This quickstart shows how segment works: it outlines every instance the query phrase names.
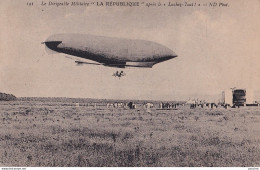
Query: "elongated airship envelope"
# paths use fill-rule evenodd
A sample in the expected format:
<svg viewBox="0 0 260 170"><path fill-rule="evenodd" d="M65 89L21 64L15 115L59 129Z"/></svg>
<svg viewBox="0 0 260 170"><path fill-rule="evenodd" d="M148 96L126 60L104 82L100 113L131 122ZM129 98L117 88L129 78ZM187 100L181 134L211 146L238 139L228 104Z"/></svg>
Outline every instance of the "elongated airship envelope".
<svg viewBox="0 0 260 170"><path fill-rule="evenodd" d="M173 51L166 47L160 44L151 41L119 38L108 37L83 34L56 34L51 36L44 42L47 47L48 48L54 51L67 54L97 62L105 66L117 67L121 68L128 67L151 67L155 64L171 59L177 56Z"/></svg>

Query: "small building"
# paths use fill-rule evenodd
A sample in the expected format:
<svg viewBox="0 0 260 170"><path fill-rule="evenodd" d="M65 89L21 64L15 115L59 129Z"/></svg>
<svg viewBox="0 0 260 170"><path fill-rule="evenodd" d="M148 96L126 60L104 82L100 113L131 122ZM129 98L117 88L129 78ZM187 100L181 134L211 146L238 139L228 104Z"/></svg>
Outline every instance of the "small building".
<svg viewBox="0 0 260 170"><path fill-rule="evenodd" d="M223 103L231 106L233 105L233 94L232 89L228 89L228 90L223 91L222 96Z"/></svg>
<svg viewBox="0 0 260 170"><path fill-rule="evenodd" d="M232 106L234 105L239 106L243 106L247 104L255 104L255 102L253 92L251 89L243 89L231 88L233 89L229 89L222 92L222 100L223 104Z"/></svg>

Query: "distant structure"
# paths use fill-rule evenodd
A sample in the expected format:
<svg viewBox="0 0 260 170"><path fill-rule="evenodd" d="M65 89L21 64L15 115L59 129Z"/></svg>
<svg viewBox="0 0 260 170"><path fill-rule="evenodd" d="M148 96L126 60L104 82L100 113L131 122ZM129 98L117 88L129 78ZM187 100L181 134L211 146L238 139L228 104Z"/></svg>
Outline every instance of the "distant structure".
<svg viewBox="0 0 260 170"><path fill-rule="evenodd" d="M224 105L237 106L241 106L257 104L256 103L254 99L254 95L252 90L250 89L243 89L231 88L222 92L222 103L226 104Z"/></svg>
<svg viewBox="0 0 260 170"><path fill-rule="evenodd" d="M130 102L126 105L131 109L136 109L136 105L132 102Z"/></svg>
<svg viewBox="0 0 260 170"><path fill-rule="evenodd" d="M7 101L16 100L16 97L13 95L12 94L0 93L0 101Z"/></svg>
<svg viewBox="0 0 260 170"><path fill-rule="evenodd" d="M144 103L144 107L145 109L149 109L154 107L153 103L149 103L149 102L145 104Z"/></svg>

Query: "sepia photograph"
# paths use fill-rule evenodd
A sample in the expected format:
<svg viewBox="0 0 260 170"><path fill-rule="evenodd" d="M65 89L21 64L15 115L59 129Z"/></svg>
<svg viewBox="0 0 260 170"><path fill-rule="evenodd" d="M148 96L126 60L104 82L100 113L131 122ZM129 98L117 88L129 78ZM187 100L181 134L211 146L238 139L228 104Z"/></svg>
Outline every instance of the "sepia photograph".
<svg viewBox="0 0 260 170"><path fill-rule="evenodd" d="M1 170L8 170L12 167L21 167L20 170L25 170L30 167L184 167L243 167L254 170L259 170L260 162L260 1L226 0L112 0L6 0L0 2L0 164Z"/></svg>

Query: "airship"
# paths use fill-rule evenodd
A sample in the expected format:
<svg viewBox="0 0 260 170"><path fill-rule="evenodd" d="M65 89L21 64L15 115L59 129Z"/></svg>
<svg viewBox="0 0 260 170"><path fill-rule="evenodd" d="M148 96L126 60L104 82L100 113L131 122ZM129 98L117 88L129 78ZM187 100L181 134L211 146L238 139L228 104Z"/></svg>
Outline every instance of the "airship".
<svg viewBox="0 0 260 170"><path fill-rule="evenodd" d="M70 55L78 59L75 61L78 65L82 64L103 65L104 66L120 68L132 67L147 68L152 68L155 64L169 60L178 56L170 49L158 43L146 40L130 39L110 37L90 35L88 34L55 34L50 36L43 42L47 48L53 51ZM120 77L126 75L123 71L112 74L117 77ZM88 62L90 60L93 62ZM84 59L84 61L81 60Z"/></svg>

